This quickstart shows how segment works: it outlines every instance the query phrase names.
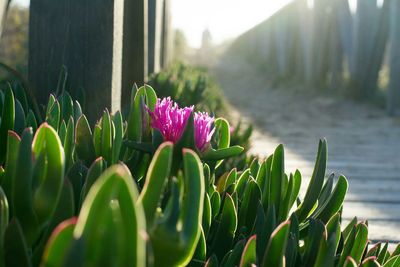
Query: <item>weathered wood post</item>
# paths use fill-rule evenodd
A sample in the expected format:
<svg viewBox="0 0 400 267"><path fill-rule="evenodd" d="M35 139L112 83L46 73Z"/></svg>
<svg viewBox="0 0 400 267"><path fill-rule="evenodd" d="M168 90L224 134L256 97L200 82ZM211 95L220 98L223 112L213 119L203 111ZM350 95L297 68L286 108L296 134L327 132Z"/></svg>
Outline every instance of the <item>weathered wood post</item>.
<svg viewBox="0 0 400 267"><path fill-rule="evenodd" d="M108 108L114 111L120 108L121 82L122 34L123 0L31 0L30 5L29 59L29 81L40 103L45 104L50 93L55 91L60 70L63 65L68 68L68 91L76 98L78 88L84 88L86 97L86 105L85 110L90 120L94 120L98 118L104 108Z"/></svg>
<svg viewBox="0 0 400 267"><path fill-rule="evenodd" d="M130 100L132 86L136 83L139 87L146 81L148 73L148 0L125 0L124 11L123 30L124 28L123 41L122 79L122 97L121 102L123 106L127 105Z"/></svg>
<svg viewBox="0 0 400 267"><path fill-rule="evenodd" d="M160 54L161 42L161 37L162 15L162 0L149 0L148 5L148 74L154 73L159 71L160 67L161 53Z"/></svg>
<svg viewBox="0 0 400 267"><path fill-rule="evenodd" d="M2 32L6 18L7 9L8 9L10 2L9 0L4 0L0 1L0 38L2 33Z"/></svg>
<svg viewBox="0 0 400 267"><path fill-rule="evenodd" d="M171 21L171 15L170 10L171 0L163 0L162 18L162 27L161 48L161 67L164 68L168 66L171 61L172 53L172 48L171 50L172 42L172 34L173 36Z"/></svg>
<svg viewBox="0 0 400 267"><path fill-rule="evenodd" d="M392 0L390 8L390 66L390 79L387 97L387 108L390 115L400 115L400 1L396 0Z"/></svg>

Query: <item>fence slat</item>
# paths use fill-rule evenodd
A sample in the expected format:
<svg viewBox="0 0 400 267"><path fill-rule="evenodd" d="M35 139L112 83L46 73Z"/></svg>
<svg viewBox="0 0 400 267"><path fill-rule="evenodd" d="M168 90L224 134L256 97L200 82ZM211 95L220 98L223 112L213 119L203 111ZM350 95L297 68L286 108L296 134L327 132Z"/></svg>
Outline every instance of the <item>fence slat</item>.
<svg viewBox="0 0 400 267"><path fill-rule="evenodd" d="M387 108L390 115L400 115L400 51L400 1L396 0L392 0L390 3L390 50L390 77L389 88L387 98Z"/></svg>
<svg viewBox="0 0 400 267"><path fill-rule="evenodd" d="M148 5L148 65L148 74L154 73L159 71L160 67L160 63L161 57L160 53L161 41L162 12L162 0L149 0Z"/></svg>
<svg viewBox="0 0 400 267"><path fill-rule="evenodd" d="M89 119L93 120L97 118L105 106L113 111L120 108L120 77L120 62L122 46L122 21L123 0L100 0L96 1L88 0L31 0L30 5L29 60L29 81L40 103L45 104L50 93L55 91L60 70L63 64L68 68L68 89L75 98L78 93L78 88L84 88L86 95L86 109Z"/></svg>
<svg viewBox="0 0 400 267"><path fill-rule="evenodd" d="M121 101L123 106L125 106L129 103L132 87L135 83L140 87L146 80L148 72L148 0L125 0L123 26L124 30L123 39L122 79L122 96Z"/></svg>

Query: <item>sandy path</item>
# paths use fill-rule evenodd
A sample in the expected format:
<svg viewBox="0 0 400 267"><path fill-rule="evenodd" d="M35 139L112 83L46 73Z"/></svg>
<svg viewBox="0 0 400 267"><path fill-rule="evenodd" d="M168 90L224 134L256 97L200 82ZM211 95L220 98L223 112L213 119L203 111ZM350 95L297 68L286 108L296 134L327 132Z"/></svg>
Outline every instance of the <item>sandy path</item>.
<svg viewBox="0 0 400 267"><path fill-rule="evenodd" d="M272 88L262 79L262 75L246 72L249 68L232 62L212 71L232 106L232 114L243 117L252 122L256 130L254 135L252 152L261 155L269 155L279 143L283 143L285 147L285 163L287 171L293 171L297 168L301 170L303 177L310 179L317 149L318 139L324 137L328 139L328 171L343 174L349 179L349 189L344 210L344 218L348 220L355 216L361 219L368 219L370 226L370 238L375 241L381 240L400 241L400 120L387 117L384 111L370 105L358 103L331 96L323 96L300 90L289 89L285 90Z"/></svg>

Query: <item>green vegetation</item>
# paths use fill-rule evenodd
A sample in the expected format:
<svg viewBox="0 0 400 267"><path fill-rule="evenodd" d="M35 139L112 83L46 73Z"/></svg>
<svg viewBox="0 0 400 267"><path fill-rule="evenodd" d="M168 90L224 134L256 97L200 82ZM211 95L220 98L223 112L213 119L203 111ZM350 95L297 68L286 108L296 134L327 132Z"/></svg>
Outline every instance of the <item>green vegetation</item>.
<svg viewBox="0 0 400 267"><path fill-rule="evenodd" d="M152 86L143 86L133 92L128 117L123 117L120 112L111 115L106 109L94 127L90 126L78 102L71 99L67 92L61 90L59 95L51 95L44 114L40 118L24 100L27 96L16 97L17 88L7 88L0 91L0 107L1 111L0 138L0 266L243 266L373 266L400 266L400 246L389 254L386 243L369 247L367 222L360 222L355 219L343 226L341 216L348 185L345 176L326 178L327 142L323 139L319 143L314 171L304 198L299 195L302 179L301 171L289 173L284 170L284 146L278 146L273 154L265 159L243 156L242 147L232 144L229 122L218 118L214 124L215 130L208 148L200 151L196 145L197 125L190 114L181 137L175 142L166 141L161 132L155 128L152 114L160 103ZM228 169L226 162L241 157L243 165ZM250 135L237 133L237 143L243 135Z"/></svg>

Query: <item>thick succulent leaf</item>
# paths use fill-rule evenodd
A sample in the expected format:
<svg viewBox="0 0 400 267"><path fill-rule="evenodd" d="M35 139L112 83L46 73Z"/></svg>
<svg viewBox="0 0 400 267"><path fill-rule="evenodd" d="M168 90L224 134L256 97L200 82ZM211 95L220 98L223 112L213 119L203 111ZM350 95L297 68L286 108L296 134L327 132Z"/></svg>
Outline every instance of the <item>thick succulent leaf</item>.
<svg viewBox="0 0 400 267"><path fill-rule="evenodd" d="M22 229L17 219L13 218L8 225L7 230L6 228L4 239L4 243L7 244L4 248L5 256L5 266L20 267L30 267L31 263L29 258L28 249L24 236Z"/></svg>
<svg viewBox="0 0 400 267"><path fill-rule="evenodd" d="M110 115L107 109L103 112L103 116L101 122L101 152L100 156L102 156L110 166L112 163L112 147L113 143L112 142L113 140L112 135L113 137L112 130L112 123Z"/></svg>
<svg viewBox="0 0 400 267"><path fill-rule="evenodd" d="M212 214L210 198L206 192L204 199L204 204L202 222L202 228L205 234L207 234L210 228L212 219Z"/></svg>
<svg viewBox="0 0 400 267"><path fill-rule="evenodd" d="M29 110L29 111L26 118L26 127L31 127L33 130L33 132L36 132L37 128L38 127L36 118L32 110Z"/></svg>
<svg viewBox="0 0 400 267"><path fill-rule="evenodd" d="M35 158L38 158L42 153L47 160L47 171L38 181L38 186L34 193L34 209L38 218L38 222L41 224L47 222L53 213L58 202L64 180L64 166L65 162L64 151L59 138L55 130L46 123L43 123L36 132L32 145L32 150Z"/></svg>
<svg viewBox="0 0 400 267"><path fill-rule="evenodd" d="M183 264L188 262L195 249L194 243L196 244L200 234L200 226L203 213L204 194L205 190L204 185L204 179L201 162L196 153L188 149L183 149L184 177L184 184L186 195L182 207L183 216L182 217L183 222L182 225L182 238L186 247L188 252L187 257L183 262Z"/></svg>
<svg viewBox="0 0 400 267"><path fill-rule="evenodd" d="M322 222L314 220L310 220L310 224L308 228L308 233L304 241L305 243L304 253L303 257L303 261L305 266L314 266L318 256L318 251L321 245L321 241L322 242L324 238L326 240L327 236L326 229Z"/></svg>
<svg viewBox="0 0 400 267"><path fill-rule="evenodd" d="M2 113L1 117L0 132L0 165L1 165L5 162L6 158L7 141L8 131L14 129L15 111L15 100L11 88L7 88L4 95L4 101Z"/></svg>
<svg viewBox="0 0 400 267"><path fill-rule="evenodd" d="M392 257L382 266L384 267L395 267L400 266L400 256L398 255L398 256Z"/></svg>
<svg viewBox="0 0 400 267"><path fill-rule="evenodd" d="M230 128L229 123L226 119L222 118L217 118L214 123L215 125L216 130L218 134L218 146L217 144L218 149L228 148L230 144Z"/></svg>
<svg viewBox="0 0 400 267"><path fill-rule="evenodd" d="M88 122L84 114L78 120L76 125L75 140L75 148L78 158L84 161L87 166L90 166L95 159L95 150L93 142L92 133Z"/></svg>
<svg viewBox="0 0 400 267"><path fill-rule="evenodd" d="M75 212L74 201L74 194L71 183L66 179L63 186L59 202L53 215L49 223L44 230L43 234L40 239L39 243L35 245L33 252L32 258L32 262L33 266L38 266L43 258L45 247L49 239L52 234L54 229L56 229L59 224L66 220L70 219L74 216Z"/></svg>
<svg viewBox="0 0 400 267"><path fill-rule="evenodd" d="M114 165L105 171L92 187L89 192L82 206L81 211L74 232L74 237L77 239L83 238L85 251L86 251L85 262L95 262L99 265L99 255L102 255L101 251L105 252L109 244L118 244L118 259L122 262L121 266L144 266L146 259L146 246L142 236L145 230L144 214L142 206L136 204L137 196L137 190L132 177L129 171L125 165ZM108 225L112 231L102 231L102 225Z"/></svg>
<svg viewBox="0 0 400 267"><path fill-rule="evenodd" d="M101 174L105 169L106 165L103 158L99 157L93 162L88 171L86 177L85 181L82 187L80 199L80 203L82 204L87 194L93 185Z"/></svg>
<svg viewBox="0 0 400 267"><path fill-rule="evenodd" d="M213 251L219 259L222 259L226 252L230 249L237 227L237 215L235 206L234 202L232 198L229 194L226 194L224 200L221 214L218 220L218 226L214 238L211 248L211 251Z"/></svg>
<svg viewBox="0 0 400 267"><path fill-rule="evenodd" d="M252 267L253 263L254 265L257 263L256 246L256 235L252 235L247 242L242 254L240 263L240 267Z"/></svg>
<svg viewBox="0 0 400 267"><path fill-rule="evenodd" d="M120 111L116 112L112 119L115 127L115 134L112 149L112 162L113 164L118 163L119 160L122 143L123 133L123 121L121 113L119 112Z"/></svg>
<svg viewBox="0 0 400 267"><path fill-rule="evenodd" d="M278 215L279 213L281 203L282 185L282 181L284 178L284 150L283 145L279 145L276 149L273 155L273 156L270 179L270 190L269 205L273 205Z"/></svg>
<svg viewBox="0 0 400 267"><path fill-rule="evenodd" d="M240 262L242 254L246 244L246 240L244 239L237 241L233 249L226 254L222 262L221 261L221 266L227 266L225 267L234 266L238 266Z"/></svg>
<svg viewBox="0 0 400 267"><path fill-rule="evenodd" d="M64 149L65 153L65 167L67 171L70 168L73 163L73 153L75 144L74 143L75 138L74 136L75 132L74 121L72 117L70 117L68 121L67 127L66 130L66 135L63 144Z"/></svg>
<svg viewBox="0 0 400 267"><path fill-rule="evenodd" d="M346 178L345 177L341 175L339 178L337 183L333 191L320 208L318 208L312 216L312 217L317 218L321 220L326 223L335 213L339 211L344 201L347 191L348 187L348 183Z"/></svg>
<svg viewBox="0 0 400 267"><path fill-rule="evenodd" d="M284 266L284 257L290 226L290 221L285 221L278 226L271 235L266 249L262 263L261 267L277 267Z"/></svg>
<svg viewBox="0 0 400 267"><path fill-rule="evenodd" d="M0 251L3 249L2 248L3 246L4 234L6 230L8 224L9 218L9 210L8 201L6 196L2 188L0 186ZM1 263L1 259L0 261Z"/></svg>
<svg viewBox="0 0 400 267"><path fill-rule="evenodd" d="M219 266L218 261L218 259L214 253L207 261L204 267L217 267Z"/></svg>
<svg viewBox="0 0 400 267"><path fill-rule="evenodd" d="M357 224L356 231L357 229L354 244L350 253L350 256L359 264L361 260L368 241L368 230L367 226L363 223Z"/></svg>
<svg viewBox="0 0 400 267"><path fill-rule="evenodd" d="M207 245L206 244L206 239L203 230L201 230L201 234L199 240L197 244L197 246L190 263L189 266L204 266L204 264L206 260L206 249Z"/></svg>
<svg viewBox="0 0 400 267"><path fill-rule="evenodd" d="M352 249L355 242L356 232L356 226L354 225L351 230L344 242L342 252L339 259L338 266L343 266L346 260L348 260L348 258L352 258L350 255ZM353 261L355 260L353 259L352 259Z"/></svg>
<svg viewBox="0 0 400 267"><path fill-rule="evenodd" d="M46 246L42 261L41 266L46 267L58 266L62 266L62 264L65 258L69 248L74 238L73 233L77 219L75 218L71 218L59 224L50 237Z"/></svg>
<svg viewBox="0 0 400 267"><path fill-rule="evenodd" d="M39 229L38 220L35 213L33 205L32 192L33 165L32 158L32 130L28 128L23 133L21 142L19 146L19 151L17 161L18 168L16 168L12 186L13 191L12 196L13 210L13 214L19 221L28 246L31 247L36 240L39 233Z"/></svg>
<svg viewBox="0 0 400 267"><path fill-rule="evenodd" d="M15 100L15 116L14 127L14 131L19 134L23 134L22 133L25 128L26 121L25 120L25 114L22 106L20 102L16 99Z"/></svg>
<svg viewBox="0 0 400 267"><path fill-rule="evenodd" d="M162 193L168 177L169 177L171 168L173 151L173 144L170 142L165 142L159 147L155 153L148 169L146 178L145 183L139 198L138 203L143 206L145 214L148 227L152 227L159 203L162 197Z"/></svg>
<svg viewBox="0 0 400 267"><path fill-rule="evenodd" d="M358 267L357 263L349 256L350 257L347 257L344 263L343 267ZM337 265L340 266L342 265Z"/></svg>
<svg viewBox="0 0 400 267"><path fill-rule="evenodd" d="M73 101L71 97L68 93L69 92L64 91L62 95L61 95L59 99L61 110L61 120L63 120L68 121L70 117L74 118L74 108Z"/></svg>
<svg viewBox="0 0 400 267"><path fill-rule="evenodd" d="M320 140L318 150L317 157L313 173L303 201L300 206L296 212L300 223L305 220L314 206L320 194L324 180L326 168L327 156L327 143L325 139Z"/></svg>
<svg viewBox="0 0 400 267"><path fill-rule="evenodd" d="M58 130L61 121L60 118L60 113L61 113L60 109L60 105L58 101L56 99L55 101L49 109L47 113L46 114L46 122L55 129Z"/></svg>
<svg viewBox="0 0 400 267"><path fill-rule="evenodd" d="M133 141L140 142L142 141L143 130L143 124L144 126L143 120L145 119L147 124L149 120L144 118L149 117L144 107L145 103L149 109L153 111L156 104L157 98L156 94L153 88L147 85L146 85L139 88L131 101L130 111L129 113L127 131L127 135L128 139Z"/></svg>
<svg viewBox="0 0 400 267"><path fill-rule="evenodd" d="M12 198L12 194L13 180L15 176L15 171L17 167L17 161L20 141L20 137L14 132L10 131L8 132L7 151L5 168L5 172L3 176L2 183L1 185L7 197L7 199L11 200ZM10 208L9 210L12 211L12 202L9 202Z"/></svg>
<svg viewBox="0 0 400 267"><path fill-rule="evenodd" d="M255 180L251 178L245 190L238 216L238 229L242 229L244 226L248 235L252 231L255 221L257 213L257 207L261 200L261 191Z"/></svg>
<svg viewBox="0 0 400 267"><path fill-rule="evenodd" d="M236 156L240 154L244 151L244 148L236 145L227 148L217 149L219 150L211 149L207 150L203 155L202 158L207 161L216 161L221 160L227 158Z"/></svg>
<svg viewBox="0 0 400 267"><path fill-rule="evenodd" d="M368 257L370 258L366 258L360 265L360 267L381 267L381 265L376 261L376 257Z"/></svg>

